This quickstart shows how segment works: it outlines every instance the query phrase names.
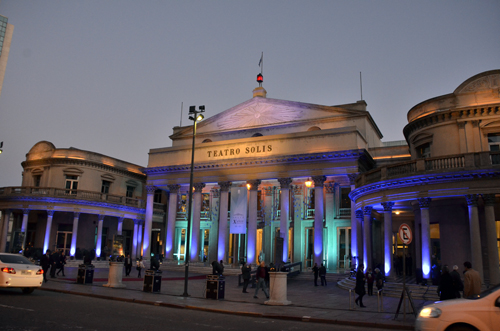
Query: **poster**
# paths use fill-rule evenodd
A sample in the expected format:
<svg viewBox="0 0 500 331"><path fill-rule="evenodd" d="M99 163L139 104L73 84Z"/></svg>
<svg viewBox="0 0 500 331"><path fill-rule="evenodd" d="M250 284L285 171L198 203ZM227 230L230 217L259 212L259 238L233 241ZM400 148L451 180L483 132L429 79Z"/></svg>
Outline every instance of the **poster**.
<svg viewBox="0 0 500 331"><path fill-rule="evenodd" d="M247 208L247 187L231 187L231 196L230 229L230 234L246 234Z"/></svg>

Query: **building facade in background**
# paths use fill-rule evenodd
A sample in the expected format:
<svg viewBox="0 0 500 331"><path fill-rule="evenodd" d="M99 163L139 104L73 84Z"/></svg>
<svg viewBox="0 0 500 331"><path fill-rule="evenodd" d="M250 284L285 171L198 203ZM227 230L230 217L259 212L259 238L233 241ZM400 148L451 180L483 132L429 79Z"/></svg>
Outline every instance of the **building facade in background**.
<svg viewBox="0 0 500 331"><path fill-rule="evenodd" d="M8 56L9 55L14 26L8 23L8 18L4 16L0 15L0 95L1 97L3 83L7 64Z"/></svg>

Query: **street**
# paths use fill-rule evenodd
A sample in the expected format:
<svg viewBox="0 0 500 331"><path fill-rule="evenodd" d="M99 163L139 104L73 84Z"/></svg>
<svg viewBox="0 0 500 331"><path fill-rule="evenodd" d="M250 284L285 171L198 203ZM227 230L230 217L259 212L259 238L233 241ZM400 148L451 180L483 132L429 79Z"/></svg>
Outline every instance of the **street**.
<svg viewBox="0 0 500 331"><path fill-rule="evenodd" d="M0 289L0 314L2 318L1 324L3 330L105 330L152 330L156 329L181 330L198 330L203 329L214 330L298 330L379 330L331 324L323 324L265 318L213 313L188 309L179 309L109 300L38 290L30 295L23 295L19 289Z"/></svg>

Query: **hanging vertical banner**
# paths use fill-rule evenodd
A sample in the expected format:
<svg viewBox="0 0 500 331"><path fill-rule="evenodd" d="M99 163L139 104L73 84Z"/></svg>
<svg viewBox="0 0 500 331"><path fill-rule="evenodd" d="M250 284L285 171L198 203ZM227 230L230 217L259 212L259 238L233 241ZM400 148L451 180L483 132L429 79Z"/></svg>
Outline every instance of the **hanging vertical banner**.
<svg viewBox="0 0 500 331"><path fill-rule="evenodd" d="M247 191L246 187L232 187L231 190L230 229L230 234L246 234L247 207Z"/></svg>

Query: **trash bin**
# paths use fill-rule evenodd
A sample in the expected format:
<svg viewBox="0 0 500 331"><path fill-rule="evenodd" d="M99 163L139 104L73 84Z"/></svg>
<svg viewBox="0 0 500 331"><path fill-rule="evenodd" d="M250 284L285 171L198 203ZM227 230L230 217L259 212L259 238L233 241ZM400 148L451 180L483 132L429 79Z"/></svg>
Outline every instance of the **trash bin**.
<svg viewBox="0 0 500 331"><path fill-rule="evenodd" d="M207 275L206 284L206 298L208 299L212 299L216 300L219 299L224 299L225 289L225 280L224 276L220 275Z"/></svg>
<svg viewBox="0 0 500 331"><path fill-rule="evenodd" d="M91 284L93 283L94 271L94 265L92 265L80 264L78 268L77 279L77 283L80 284Z"/></svg>
<svg viewBox="0 0 500 331"><path fill-rule="evenodd" d="M148 292L159 293L161 289L161 285L162 271L160 270L146 270L144 279L143 290L144 292Z"/></svg>

